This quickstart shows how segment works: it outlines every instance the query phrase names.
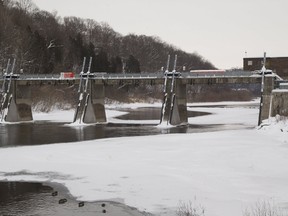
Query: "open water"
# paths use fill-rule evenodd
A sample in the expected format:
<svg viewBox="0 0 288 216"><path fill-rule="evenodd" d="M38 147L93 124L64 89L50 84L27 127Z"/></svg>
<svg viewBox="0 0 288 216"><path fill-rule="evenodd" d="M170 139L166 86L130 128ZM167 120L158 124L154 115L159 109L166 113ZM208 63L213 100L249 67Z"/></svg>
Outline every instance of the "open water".
<svg viewBox="0 0 288 216"><path fill-rule="evenodd" d="M183 126L167 129L162 129L155 127L158 125L140 124L118 124L114 123L98 124L80 127L70 127L68 122L33 121L29 123L5 124L0 124L0 147L6 147L30 145L52 144L55 143L72 142L96 139L115 137L134 136L151 135L167 133L189 133L215 127L215 126L204 126L191 125ZM130 113L117 118L124 120L158 120L160 117L160 108L140 108L142 109L124 110L121 111L127 111ZM188 112L188 116L190 117L202 115L206 115L209 113L192 112Z"/></svg>
<svg viewBox="0 0 288 216"><path fill-rule="evenodd" d="M106 201L88 202L78 201L73 197L72 197L64 186L58 184L46 182L47 183L27 182L0 182L0 216L97 216L101 215L114 216L147 216L152 214L141 212L136 209L115 201Z"/></svg>

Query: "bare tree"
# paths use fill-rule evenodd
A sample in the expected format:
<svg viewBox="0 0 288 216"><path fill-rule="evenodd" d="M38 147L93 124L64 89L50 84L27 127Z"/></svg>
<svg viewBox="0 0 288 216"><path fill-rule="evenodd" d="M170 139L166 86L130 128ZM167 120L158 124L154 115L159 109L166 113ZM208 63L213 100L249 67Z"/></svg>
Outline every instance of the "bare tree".
<svg viewBox="0 0 288 216"><path fill-rule="evenodd" d="M34 3L33 4L32 0L15 0L15 5L19 8L23 10L26 14L31 13L32 13L38 10L38 9Z"/></svg>

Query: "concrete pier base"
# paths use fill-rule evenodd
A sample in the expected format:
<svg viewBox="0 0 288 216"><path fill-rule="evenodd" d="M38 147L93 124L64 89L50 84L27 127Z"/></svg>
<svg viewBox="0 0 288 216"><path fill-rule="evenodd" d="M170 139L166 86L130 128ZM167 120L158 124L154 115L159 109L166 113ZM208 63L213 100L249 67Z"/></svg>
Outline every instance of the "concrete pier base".
<svg viewBox="0 0 288 216"><path fill-rule="evenodd" d="M11 83L11 87L7 94L2 110L5 110L3 120L7 122L15 122L32 121L33 119L32 114L31 103L32 105L31 96L31 88L28 86L16 81L17 80L13 80Z"/></svg>
<svg viewBox="0 0 288 216"><path fill-rule="evenodd" d="M91 82L91 85L89 95L86 112L84 114L83 122L86 123L103 123L107 121L106 116L104 101L105 97L105 89L103 84L94 84L92 80Z"/></svg>
<svg viewBox="0 0 288 216"><path fill-rule="evenodd" d="M173 90L171 92L172 84L172 80L170 77L167 81L166 88L164 92L164 97L162 105L161 115L160 120L160 124L175 125L187 124L188 120L186 102L187 104L186 93L186 84L182 84L181 80L180 79L176 79L174 85L175 85Z"/></svg>
<svg viewBox="0 0 288 216"><path fill-rule="evenodd" d="M87 84L87 91L84 90L79 93L79 100L75 113L73 122L84 123L89 123L87 124L96 123L104 123L107 121L106 117L104 101L105 97L105 89L103 84L95 84L93 80L89 80Z"/></svg>

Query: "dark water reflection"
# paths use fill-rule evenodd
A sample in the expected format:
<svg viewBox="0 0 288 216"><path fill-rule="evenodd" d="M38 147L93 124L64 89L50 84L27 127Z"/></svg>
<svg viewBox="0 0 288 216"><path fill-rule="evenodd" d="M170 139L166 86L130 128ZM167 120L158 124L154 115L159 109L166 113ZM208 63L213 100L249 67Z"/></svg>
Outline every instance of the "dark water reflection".
<svg viewBox="0 0 288 216"><path fill-rule="evenodd" d="M147 213L138 211L138 210L117 202L106 201L88 202L84 202L78 201L70 195L65 187L61 185L52 183L14 182L0 182L0 215L3 216L51 216L93 216L97 215L118 216L137 216L152 215Z"/></svg>
<svg viewBox="0 0 288 216"><path fill-rule="evenodd" d="M156 108L144 107L145 108L131 109L123 109L120 111L125 111L129 113L118 117L118 119L131 120L160 120L161 110L160 108ZM210 113L205 112L187 111L188 118L189 117L194 117L198 116L209 115Z"/></svg>
<svg viewBox="0 0 288 216"><path fill-rule="evenodd" d="M169 129L157 128L157 125L141 124L118 124L114 123L90 125L88 126L74 127L68 126L68 122L36 121L32 123L10 124L0 124L0 147L7 147L25 145L36 145L56 143L72 142L105 138L114 137L135 136L139 136L172 133L185 133L200 132L199 129L209 129L216 126L199 126L195 125L181 126ZM142 109L126 110L123 111L129 111L129 114L118 117L119 119L130 120L158 120L160 115L160 108L140 108ZM188 112L188 116L190 117L202 115L206 115L209 113L192 112Z"/></svg>

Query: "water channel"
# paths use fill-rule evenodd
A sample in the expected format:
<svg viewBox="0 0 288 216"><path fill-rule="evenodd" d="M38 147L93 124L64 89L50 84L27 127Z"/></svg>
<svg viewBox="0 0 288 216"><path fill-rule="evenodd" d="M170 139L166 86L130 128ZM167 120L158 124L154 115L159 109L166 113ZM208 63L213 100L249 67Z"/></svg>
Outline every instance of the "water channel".
<svg viewBox="0 0 288 216"><path fill-rule="evenodd" d="M141 124L117 123L97 124L80 127L70 127L68 122L33 121L29 123L11 124L0 124L0 147L7 147L29 145L36 145L57 143L68 142L72 142L104 138L115 137L153 135L167 133L190 133L214 128L217 126L206 126L192 125L182 126L166 129L156 128L157 124ZM158 120L160 115L160 108L141 108L132 110L126 109L121 110L129 113L118 117L118 119L127 120ZM188 116L191 117L210 114L208 113L196 112L188 111Z"/></svg>
<svg viewBox="0 0 288 216"><path fill-rule="evenodd" d="M106 215L115 216L137 216L152 215L145 212L141 212L134 208L115 202L109 201L102 201L83 203L72 197L64 186L49 182L44 183L22 182L0 182L0 216L12 216L17 215L32 216L48 216L52 215L61 216L67 215L72 216ZM223 125L189 125L166 129L159 128L151 124L129 124L118 123L98 124L82 127L75 127L67 126L68 122L35 121L31 123L9 124L0 124L0 148L3 148L28 145L36 145L79 141L114 137L152 135L167 133L194 133L206 131L210 131L223 130ZM131 110L127 109L121 110L129 113L117 118L120 120L158 120L160 115L160 108L140 108ZM193 112L189 111L187 116L192 117L202 115L210 115L207 113Z"/></svg>

